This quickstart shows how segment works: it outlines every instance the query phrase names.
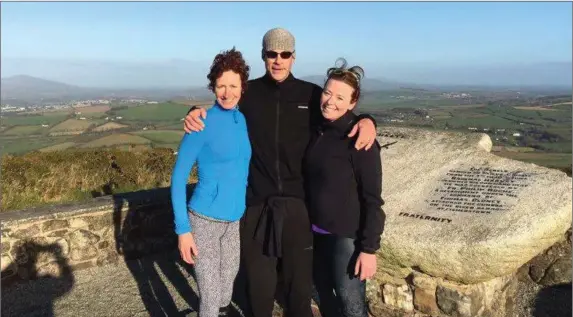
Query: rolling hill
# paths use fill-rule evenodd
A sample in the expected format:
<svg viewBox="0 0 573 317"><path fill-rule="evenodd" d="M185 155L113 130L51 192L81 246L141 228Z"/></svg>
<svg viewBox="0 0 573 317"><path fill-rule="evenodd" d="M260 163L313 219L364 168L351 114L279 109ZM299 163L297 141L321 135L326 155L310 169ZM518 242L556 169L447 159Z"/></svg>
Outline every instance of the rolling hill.
<svg viewBox="0 0 573 317"><path fill-rule="evenodd" d="M201 87L150 88L137 88L129 89L112 87L108 88L78 86L51 80L25 75L17 75L1 79L0 88L2 101L18 104L18 102L30 103L40 101L60 101L74 99L94 99L114 97L117 98L141 98L155 100L162 100L174 98L182 98L190 96L197 98L211 97L212 93L205 88Z"/></svg>
<svg viewBox="0 0 573 317"><path fill-rule="evenodd" d="M6 78L2 78L0 88L2 95L11 98L15 98L32 93L35 94L43 94L48 96L52 95L64 95L76 93L83 90L82 88L75 86L49 80L34 77L25 75L17 75Z"/></svg>
<svg viewBox="0 0 573 317"><path fill-rule="evenodd" d="M407 83L402 83L385 79L370 78L366 77L362 81L362 90L367 91L373 91L394 90L413 87L418 85ZM312 75L310 76L304 76L300 78L300 79L314 83L322 87L324 83L326 77L321 75Z"/></svg>

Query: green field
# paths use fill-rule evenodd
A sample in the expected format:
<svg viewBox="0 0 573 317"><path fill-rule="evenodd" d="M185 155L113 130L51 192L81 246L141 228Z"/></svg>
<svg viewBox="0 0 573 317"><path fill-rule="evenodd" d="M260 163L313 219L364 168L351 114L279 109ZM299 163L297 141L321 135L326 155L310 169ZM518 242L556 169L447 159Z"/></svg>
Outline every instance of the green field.
<svg viewBox="0 0 573 317"><path fill-rule="evenodd" d="M25 138L27 139L17 138L12 139L4 138L0 139L0 146L2 154L24 154L24 153L55 145L64 142L70 138L68 137L34 137L32 138Z"/></svg>
<svg viewBox="0 0 573 317"><path fill-rule="evenodd" d="M8 116L4 116L0 121L2 125L12 126L31 125L40 125L44 124L53 125L65 120L68 114L63 114L59 113L57 114L35 115L24 115Z"/></svg>
<svg viewBox="0 0 573 317"><path fill-rule="evenodd" d="M171 122L179 120L185 116L190 108L189 106L172 103L160 103L160 104L140 106L115 111L116 115L122 117L122 120L131 121L147 121L151 122L158 121L162 121Z"/></svg>
<svg viewBox="0 0 573 317"><path fill-rule="evenodd" d="M494 153L496 155L512 159L535 164L548 167L559 168L572 167L572 157L571 153L559 153L521 152L517 152L503 151Z"/></svg>
<svg viewBox="0 0 573 317"><path fill-rule="evenodd" d="M183 137L184 133L183 128L179 131L175 130L153 130L133 132L132 134L135 134L141 136L150 140L157 143L179 143Z"/></svg>
<svg viewBox="0 0 573 317"><path fill-rule="evenodd" d="M20 126L15 126L11 128L10 128L2 133L3 135L24 136L34 134L40 131L47 130L46 128L42 128L41 126L33 125L24 125Z"/></svg>
<svg viewBox="0 0 573 317"><path fill-rule="evenodd" d="M72 147L76 144L73 142L65 142L61 143L46 147L39 150L41 152L48 152L55 151L64 150L68 148Z"/></svg>
<svg viewBox="0 0 573 317"><path fill-rule="evenodd" d="M572 150L571 138L572 128L571 103L565 100L548 107L541 103L509 100L502 102L486 102L482 100L464 100L446 99L437 92L403 89L395 91L387 91L365 94L356 111L369 113L375 116L379 126L386 125L408 126L436 130L449 129L471 133L468 128L473 127L478 129L483 133L486 128L495 146L504 148L513 147L530 149L528 153L513 153L506 151L499 155L512 156L519 160L535 162L547 166L566 166L571 163L570 154ZM104 147L119 147L132 149L134 144L143 147L164 147L176 150L183 135L183 124L181 120L189 110L190 104L172 102L136 105L115 104L106 112L107 107L97 106L82 109L82 115L91 120L78 120L79 116L74 116L64 112L47 112L42 115L14 115L2 117L0 130L0 139L3 153L20 154L35 150L50 151L69 148ZM47 136L48 132L66 131L75 131L76 135L64 136ZM120 132L104 128L121 128ZM50 128L42 128L40 124L48 124ZM521 133L522 137L514 137L513 133ZM90 129L95 125L102 128ZM504 128L505 132L497 131Z"/></svg>

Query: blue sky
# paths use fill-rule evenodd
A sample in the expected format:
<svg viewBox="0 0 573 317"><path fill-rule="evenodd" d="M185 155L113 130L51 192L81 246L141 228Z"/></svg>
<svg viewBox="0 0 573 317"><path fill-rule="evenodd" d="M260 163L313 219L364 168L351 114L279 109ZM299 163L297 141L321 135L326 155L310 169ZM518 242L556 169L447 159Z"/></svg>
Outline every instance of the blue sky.
<svg viewBox="0 0 573 317"><path fill-rule="evenodd" d="M262 35L269 29L278 26L287 28L295 35L297 42L297 64L320 68L333 63L337 57L344 56L352 63L358 63L368 68L431 65L435 67L478 65L522 64L545 62L570 62L572 58L572 3L562 3L431 2L291 2L117 2L33 3L2 2L1 7L1 58L29 58L81 60L155 62L173 60L183 60L210 63L215 54L234 45L244 53L249 62L261 68L260 53Z"/></svg>

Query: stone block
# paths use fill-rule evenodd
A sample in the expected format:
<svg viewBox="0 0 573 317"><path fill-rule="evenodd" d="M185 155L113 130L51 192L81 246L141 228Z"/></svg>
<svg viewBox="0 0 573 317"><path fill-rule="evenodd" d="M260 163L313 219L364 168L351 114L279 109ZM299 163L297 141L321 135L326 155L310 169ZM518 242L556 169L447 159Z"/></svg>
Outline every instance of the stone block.
<svg viewBox="0 0 573 317"><path fill-rule="evenodd" d="M59 239L54 243L59 247L59 251L61 255L62 256L67 256L69 253L70 248L69 243L67 240L62 238L63 239Z"/></svg>
<svg viewBox="0 0 573 317"><path fill-rule="evenodd" d="M49 220L45 221L42 225L42 231L44 232L48 232L61 229L68 228L69 224L68 220L65 220L56 219L52 220Z"/></svg>
<svg viewBox="0 0 573 317"><path fill-rule="evenodd" d="M2 228L1 231L1 237L4 238L9 238L11 235L11 229L9 228Z"/></svg>
<svg viewBox="0 0 573 317"><path fill-rule="evenodd" d="M83 261L91 259L97 256L98 252L97 251L96 244L100 239L98 236L89 231L82 229L78 229L68 235L67 239L70 245L70 258L75 261Z"/></svg>
<svg viewBox="0 0 573 317"><path fill-rule="evenodd" d="M81 270L89 268L96 266L96 262L94 261L87 261L83 262L77 263L71 265L71 269L74 270Z"/></svg>
<svg viewBox="0 0 573 317"><path fill-rule="evenodd" d="M98 249L107 249L110 245L109 241L100 241L98 245Z"/></svg>
<svg viewBox="0 0 573 317"><path fill-rule="evenodd" d="M119 254L114 250L110 250L108 251L100 251L96 261L97 266L101 266L109 264L114 264L118 262L119 258Z"/></svg>
<svg viewBox="0 0 573 317"><path fill-rule="evenodd" d="M372 280L368 279L370 280L366 280L366 296L368 301L381 301L382 297L380 285L376 280Z"/></svg>
<svg viewBox="0 0 573 317"><path fill-rule="evenodd" d="M1 242L1 253L4 254L8 254L10 251L10 246L11 248L10 242Z"/></svg>
<svg viewBox="0 0 573 317"><path fill-rule="evenodd" d="M449 281L439 280L436 290L436 301L439 309L447 316L463 317L470 316L474 317L481 316L492 316L496 309L498 310L504 307L507 296L512 296L512 293L507 293L515 278L510 275L490 280L486 282L468 285L463 285Z"/></svg>
<svg viewBox="0 0 573 317"><path fill-rule="evenodd" d="M45 264L41 266L37 269L37 276L40 277L61 277L64 272L64 267L56 261L52 261Z"/></svg>
<svg viewBox="0 0 573 317"><path fill-rule="evenodd" d="M416 310L428 315L433 316L439 316L440 310L437 304L436 293L436 289L431 290L431 289L418 288L414 288L413 297L413 305Z"/></svg>
<svg viewBox="0 0 573 317"><path fill-rule="evenodd" d="M1 265L2 279L6 276L10 276L15 274L17 270L17 267L15 263L11 258L11 257L7 255L3 255L2 254L0 262L1 260L0 267Z"/></svg>
<svg viewBox="0 0 573 317"><path fill-rule="evenodd" d="M70 232L68 231L70 230L64 229L62 230L58 230L51 232L45 236L49 237L63 237Z"/></svg>
<svg viewBox="0 0 573 317"><path fill-rule="evenodd" d="M382 297L385 304L393 307L399 309L409 312L414 311L412 293L408 285L402 285L398 286L390 284L384 284L382 290Z"/></svg>
<svg viewBox="0 0 573 317"><path fill-rule="evenodd" d="M438 285L436 292L436 299L438 307L448 316L457 317L471 317L476 315L472 315L472 300L468 294L462 290L458 288L453 287L449 287L442 285ZM476 311L475 307L473 310Z"/></svg>
<svg viewBox="0 0 573 317"><path fill-rule="evenodd" d="M423 273L415 272L412 274L412 283L415 287L425 289L431 290L435 290L439 281L439 280Z"/></svg>
<svg viewBox="0 0 573 317"><path fill-rule="evenodd" d="M83 218L81 217L77 217L69 220L69 224L70 228L74 228L75 229L80 228L84 228L88 226L88 222Z"/></svg>
<svg viewBox="0 0 573 317"><path fill-rule="evenodd" d="M88 229L91 231L98 231L105 228L112 227L114 226L113 217L113 212L109 212L96 216L84 217L85 220L88 224Z"/></svg>
<svg viewBox="0 0 573 317"><path fill-rule="evenodd" d="M404 285L408 283L407 282L405 278L401 278L388 274L387 272L381 271L382 272L377 272L375 276L376 281L380 284Z"/></svg>
<svg viewBox="0 0 573 317"><path fill-rule="evenodd" d="M29 258L28 253L29 246L27 246L25 242L22 240L17 240L13 245L11 249L11 256L15 261L17 264L21 265L27 263Z"/></svg>
<svg viewBox="0 0 573 317"><path fill-rule="evenodd" d="M41 233L41 229L39 224L32 224L34 225L27 226L23 228L18 228L13 231L11 235L11 237L19 239L27 239L37 235Z"/></svg>
<svg viewBox="0 0 573 317"><path fill-rule="evenodd" d="M562 258L558 259L550 265L539 282L539 284L546 286L551 286L563 284L570 284L572 281L572 260L569 256L569 258Z"/></svg>

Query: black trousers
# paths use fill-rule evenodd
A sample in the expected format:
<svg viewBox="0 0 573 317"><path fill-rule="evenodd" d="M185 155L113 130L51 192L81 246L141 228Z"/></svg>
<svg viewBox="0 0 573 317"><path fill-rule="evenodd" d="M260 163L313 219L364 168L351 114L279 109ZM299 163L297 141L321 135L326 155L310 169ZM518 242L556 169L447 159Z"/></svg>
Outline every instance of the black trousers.
<svg viewBox="0 0 573 317"><path fill-rule="evenodd" d="M271 317L274 305L275 293L280 276L281 289L277 290L283 295L285 317L312 317L311 305L313 240L308 213L305 207L299 207L294 210L288 210L282 229L282 258L266 256L263 252L263 245L255 239L255 231L264 206L263 205L248 207L241 221L241 235L242 263L245 271L248 299L253 317Z"/></svg>

